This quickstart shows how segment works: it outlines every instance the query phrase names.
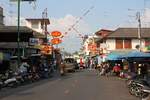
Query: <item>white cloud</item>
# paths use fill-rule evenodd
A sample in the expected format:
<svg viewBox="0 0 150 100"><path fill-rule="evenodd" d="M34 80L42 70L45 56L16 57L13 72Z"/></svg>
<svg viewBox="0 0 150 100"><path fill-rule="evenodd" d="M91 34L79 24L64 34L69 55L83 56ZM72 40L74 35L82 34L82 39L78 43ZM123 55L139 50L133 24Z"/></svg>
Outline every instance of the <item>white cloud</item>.
<svg viewBox="0 0 150 100"><path fill-rule="evenodd" d="M18 20L18 18L14 16L5 16L4 21L5 25L10 26L17 26ZM26 26L26 22L25 18L21 17L20 20L20 25L22 26Z"/></svg>
<svg viewBox="0 0 150 100"><path fill-rule="evenodd" d="M82 34L84 36L85 34L89 34L91 31L89 26L84 20L80 20L79 23L75 24L76 22L78 19L79 21L79 17L77 17L69 14L67 15L63 18L55 19L57 18L52 18L50 19L51 23L48 28L49 32L55 31L55 30L59 31L63 34L64 34L63 42L62 42L61 46L65 48L65 50L69 52L73 52L80 49L82 41L82 40L83 39L79 38L79 34ZM78 33L70 27L73 25L76 24L75 25L74 28L80 33ZM71 31L67 30L70 28L71 28ZM67 32L67 34L66 35L63 33Z"/></svg>

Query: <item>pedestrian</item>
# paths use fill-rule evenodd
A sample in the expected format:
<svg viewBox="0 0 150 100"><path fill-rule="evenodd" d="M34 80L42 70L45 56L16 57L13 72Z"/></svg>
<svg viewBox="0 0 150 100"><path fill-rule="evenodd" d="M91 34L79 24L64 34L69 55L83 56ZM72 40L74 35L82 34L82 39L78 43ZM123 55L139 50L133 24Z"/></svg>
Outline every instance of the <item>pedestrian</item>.
<svg viewBox="0 0 150 100"><path fill-rule="evenodd" d="M83 63L84 64L83 62L83 58L80 58L80 68L83 69L84 67Z"/></svg>
<svg viewBox="0 0 150 100"><path fill-rule="evenodd" d="M99 74L101 75L105 75L106 71L106 63L104 62L103 61L100 72Z"/></svg>
<svg viewBox="0 0 150 100"><path fill-rule="evenodd" d="M119 65L118 64L115 64L114 68L113 66L113 74L114 72L116 76L119 76L120 74L121 69Z"/></svg>
<svg viewBox="0 0 150 100"><path fill-rule="evenodd" d="M90 62L90 64L89 69L92 70L93 64L93 59L91 57Z"/></svg>

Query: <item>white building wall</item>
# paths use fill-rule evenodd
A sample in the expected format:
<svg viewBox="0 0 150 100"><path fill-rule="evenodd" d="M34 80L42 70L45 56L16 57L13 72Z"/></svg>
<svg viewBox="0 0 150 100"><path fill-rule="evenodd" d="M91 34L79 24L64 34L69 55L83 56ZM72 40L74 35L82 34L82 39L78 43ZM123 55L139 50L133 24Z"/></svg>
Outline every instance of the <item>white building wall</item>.
<svg viewBox="0 0 150 100"><path fill-rule="evenodd" d="M26 25L28 25L26 26L36 31L44 34L43 29L41 29L41 22L39 20L38 24L38 28L32 28L32 22L31 21L27 21Z"/></svg>
<svg viewBox="0 0 150 100"><path fill-rule="evenodd" d="M115 50L116 44L115 43L115 39L107 39L106 41L107 49L110 50Z"/></svg>
<svg viewBox="0 0 150 100"><path fill-rule="evenodd" d="M27 21L26 22L26 26L30 28L31 28L31 22Z"/></svg>
<svg viewBox="0 0 150 100"><path fill-rule="evenodd" d="M132 39L132 49L137 49L135 47L137 46L135 45L140 45L140 41L137 39ZM145 45L145 40L143 38L141 41L142 47L146 46Z"/></svg>
<svg viewBox="0 0 150 100"><path fill-rule="evenodd" d="M136 46L140 44L139 40L137 39L132 39L132 49L136 49Z"/></svg>

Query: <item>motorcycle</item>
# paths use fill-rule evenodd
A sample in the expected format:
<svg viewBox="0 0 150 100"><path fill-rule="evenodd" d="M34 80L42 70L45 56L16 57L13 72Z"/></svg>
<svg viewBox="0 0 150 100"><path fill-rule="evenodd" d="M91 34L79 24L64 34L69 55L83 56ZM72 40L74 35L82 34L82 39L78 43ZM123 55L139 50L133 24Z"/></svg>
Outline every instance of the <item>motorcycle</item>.
<svg viewBox="0 0 150 100"><path fill-rule="evenodd" d="M1 76L0 88L7 87L9 87L14 88L18 86L18 82L15 75L13 74L15 73L13 73L10 71L4 75Z"/></svg>
<svg viewBox="0 0 150 100"><path fill-rule="evenodd" d="M148 97L150 93L150 79L149 81L148 77L144 77L146 78L140 76L136 76L135 78L129 81L128 80L128 85L129 91L131 94L136 96L137 97L142 98L140 99L148 98Z"/></svg>
<svg viewBox="0 0 150 100"><path fill-rule="evenodd" d="M140 98L143 99L148 97L150 93L150 86L147 81L148 80L141 80L137 82L135 82L136 87L135 88L135 95Z"/></svg>

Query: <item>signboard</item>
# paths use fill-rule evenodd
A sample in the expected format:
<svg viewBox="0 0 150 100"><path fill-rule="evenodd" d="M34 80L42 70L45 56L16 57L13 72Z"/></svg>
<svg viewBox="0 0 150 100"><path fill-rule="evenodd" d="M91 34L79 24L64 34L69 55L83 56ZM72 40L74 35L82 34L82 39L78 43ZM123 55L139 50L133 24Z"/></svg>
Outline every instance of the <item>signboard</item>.
<svg viewBox="0 0 150 100"><path fill-rule="evenodd" d="M38 45L39 43L39 39L37 38L30 38L29 41L29 45L33 45L31 46L35 45Z"/></svg>
<svg viewBox="0 0 150 100"><path fill-rule="evenodd" d="M51 43L54 45L61 43L63 41L59 38L53 38L52 40L51 38Z"/></svg>
<svg viewBox="0 0 150 100"><path fill-rule="evenodd" d="M41 52L43 54L52 54L52 51L53 47L48 45L43 45L43 49L42 47Z"/></svg>
<svg viewBox="0 0 150 100"><path fill-rule="evenodd" d="M57 31L53 31L52 33L51 31L51 36L56 37L58 37L62 35L61 32Z"/></svg>

